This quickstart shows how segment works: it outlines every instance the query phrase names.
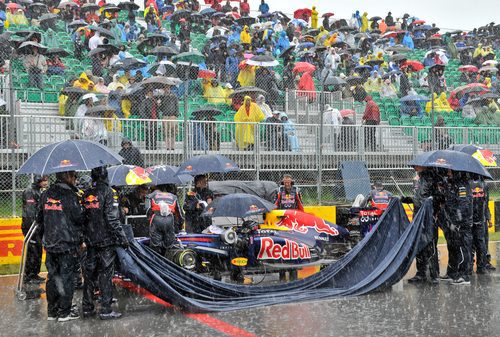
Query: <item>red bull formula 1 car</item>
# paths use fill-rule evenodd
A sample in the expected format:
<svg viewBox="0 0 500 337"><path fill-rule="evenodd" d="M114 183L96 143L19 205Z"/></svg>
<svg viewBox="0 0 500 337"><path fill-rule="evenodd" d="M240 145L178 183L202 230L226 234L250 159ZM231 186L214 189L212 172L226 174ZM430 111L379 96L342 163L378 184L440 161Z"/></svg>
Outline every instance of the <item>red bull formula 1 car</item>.
<svg viewBox="0 0 500 337"><path fill-rule="evenodd" d="M308 266L322 266L332 263L350 249L349 234L348 230L310 214L294 210L274 210L265 214L264 224L253 221L245 221L242 225L228 226L211 225L204 234L190 234L182 233L177 235L179 245L170 251L169 258L180 266L197 272L210 274L217 278L224 272L229 272L237 270L246 274L260 274L275 270L291 270Z"/></svg>

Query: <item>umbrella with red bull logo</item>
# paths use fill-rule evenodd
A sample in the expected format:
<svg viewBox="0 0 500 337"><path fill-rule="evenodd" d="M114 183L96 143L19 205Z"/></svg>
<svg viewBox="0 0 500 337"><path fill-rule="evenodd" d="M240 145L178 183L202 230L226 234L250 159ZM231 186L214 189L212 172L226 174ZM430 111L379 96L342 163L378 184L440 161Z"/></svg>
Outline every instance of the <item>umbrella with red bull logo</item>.
<svg viewBox="0 0 500 337"><path fill-rule="evenodd" d="M465 153L471 156L479 161L483 166L488 167L497 167L496 156L491 150L485 149L479 146L470 144L457 144L449 147L449 150L457 151Z"/></svg>
<svg viewBox="0 0 500 337"><path fill-rule="evenodd" d="M145 169L141 167L133 165L118 165L107 168L108 172L109 184L112 186L134 186L146 184L151 183L152 181Z"/></svg>
<svg viewBox="0 0 500 337"><path fill-rule="evenodd" d="M175 175L181 175L186 174L194 176L209 173L220 173L239 172L240 169L236 163L230 159L222 155L217 154L215 155L203 155L195 156L180 165L179 169Z"/></svg>
<svg viewBox="0 0 500 337"><path fill-rule="evenodd" d="M83 171L87 171L100 166L121 164L122 157L107 147L99 143L83 140L66 140L48 145L35 152L20 168L17 173L20 174L33 174L46 175L59 172L75 171L79 170Z"/></svg>

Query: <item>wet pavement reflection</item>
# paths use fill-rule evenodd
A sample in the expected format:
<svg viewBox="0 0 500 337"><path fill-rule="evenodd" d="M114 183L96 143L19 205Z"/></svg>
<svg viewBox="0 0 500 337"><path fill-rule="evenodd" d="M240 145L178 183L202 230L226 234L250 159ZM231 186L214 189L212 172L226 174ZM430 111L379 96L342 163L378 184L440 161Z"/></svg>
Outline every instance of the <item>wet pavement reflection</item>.
<svg viewBox="0 0 500 337"><path fill-rule="evenodd" d="M36 300L18 301L14 294L16 277L0 277L0 323L2 336L208 336L253 336L409 336L500 336L500 272L496 271L485 275L473 275L470 285L456 286L442 282L438 285L424 284L408 284L406 280L416 274L412 268L403 280L389 290L358 297L267 307L233 312L204 315L190 315L152 302L148 299L118 287L116 293L118 300L116 309L124 313L122 319L114 321L101 321L97 318L83 319L61 323L46 321L46 306L45 295ZM497 265L496 257L500 255L500 243L490 243L493 264ZM441 275L445 271L447 256L445 246L440 246ZM75 302L81 302L81 291L76 291Z"/></svg>

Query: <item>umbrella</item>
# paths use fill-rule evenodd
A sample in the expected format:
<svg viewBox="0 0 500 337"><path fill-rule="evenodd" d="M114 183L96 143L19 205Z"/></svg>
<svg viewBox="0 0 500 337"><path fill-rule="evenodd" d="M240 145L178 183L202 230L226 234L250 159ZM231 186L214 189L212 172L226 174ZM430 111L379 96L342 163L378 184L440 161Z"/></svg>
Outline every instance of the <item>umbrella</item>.
<svg viewBox="0 0 500 337"><path fill-rule="evenodd" d="M420 71L424 69L424 65L421 62L413 60L408 60L401 66L402 68L405 67L409 67L414 71Z"/></svg>
<svg viewBox="0 0 500 337"><path fill-rule="evenodd" d="M366 62L366 63L373 67L373 66L377 65L381 65L383 62L384 64L384 60L378 59L372 59Z"/></svg>
<svg viewBox="0 0 500 337"><path fill-rule="evenodd" d="M81 27L87 26L87 23L84 21L80 19L81 20L75 20L68 24L68 27L72 29L75 29Z"/></svg>
<svg viewBox="0 0 500 337"><path fill-rule="evenodd" d="M117 12L121 11L121 8L120 8L116 6L110 5L111 6L103 7L102 8L102 12Z"/></svg>
<svg viewBox="0 0 500 337"><path fill-rule="evenodd" d="M166 76L172 75L176 74L176 65L170 61L163 61L152 64L148 71L151 75L160 74Z"/></svg>
<svg viewBox="0 0 500 337"><path fill-rule="evenodd" d="M479 69L479 72L496 72L499 70L496 67L492 66L485 66L487 67L483 67Z"/></svg>
<svg viewBox="0 0 500 337"><path fill-rule="evenodd" d="M47 50L45 53L46 56L49 57L56 55L57 55L60 57L66 57L70 55L67 51L61 48L54 48Z"/></svg>
<svg viewBox="0 0 500 337"><path fill-rule="evenodd" d="M47 49L48 48L36 42L30 41L26 41L28 42L24 42L18 47L17 52L20 54L25 54L31 51L31 48L35 47L38 48L40 53L43 54Z"/></svg>
<svg viewBox="0 0 500 337"><path fill-rule="evenodd" d="M199 12L202 15L206 15L208 16L216 12L216 10L212 8L209 7L204 9Z"/></svg>
<svg viewBox="0 0 500 337"><path fill-rule="evenodd" d="M141 167L133 165L116 165L116 166L107 167L109 184L111 186L134 186L146 184L153 182L145 170Z"/></svg>
<svg viewBox="0 0 500 337"><path fill-rule="evenodd" d="M96 47L101 48L102 48L109 52L111 54L118 54L120 51L120 49L116 46L112 44L101 44Z"/></svg>
<svg viewBox="0 0 500 337"><path fill-rule="evenodd" d="M457 93L462 92L466 93L475 92L488 92L489 90L487 86L485 84L481 83L471 83L466 85L458 87L453 90L453 92Z"/></svg>
<svg viewBox="0 0 500 337"><path fill-rule="evenodd" d="M24 8L20 5L16 3L8 3L6 6L6 8L10 10L15 10L22 9Z"/></svg>
<svg viewBox="0 0 500 337"><path fill-rule="evenodd" d="M412 22L413 25L417 25L421 24L419 25L426 23L426 21L424 20L416 20Z"/></svg>
<svg viewBox="0 0 500 337"><path fill-rule="evenodd" d="M341 117L344 117L353 116L357 113L354 110L350 109L342 109L344 110L340 110Z"/></svg>
<svg viewBox="0 0 500 337"><path fill-rule="evenodd" d="M343 79L339 77L332 76L328 76L322 84L325 85L343 85L348 83Z"/></svg>
<svg viewBox="0 0 500 337"><path fill-rule="evenodd" d="M127 58L116 61L112 66L113 69L131 70L135 69L142 68L148 64L145 61L139 60L135 58Z"/></svg>
<svg viewBox="0 0 500 337"><path fill-rule="evenodd" d="M307 26L307 22L305 20L301 19L294 19L290 22L296 26L300 26L305 27Z"/></svg>
<svg viewBox="0 0 500 337"><path fill-rule="evenodd" d="M281 58L285 58L284 57L291 54L295 49L295 45L290 45L290 46L283 50L283 52L281 53L279 57Z"/></svg>
<svg viewBox="0 0 500 337"><path fill-rule="evenodd" d="M372 69L372 67L368 65L359 65L354 68L355 71L371 71Z"/></svg>
<svg viewBox="0 0 500 337"><path fill-rule="evenodd" d="M216 12L210 15L212 17L224 17L226 14L222 12Z"/></svg>
<svg viewBox="0 0 500 337"><path fill-rule="evenodd" d="M192 112L193 116L196 120L203 120L209 118L209 119L215 117L215 116L223 114L223 112L219 109L212 107L207 106L209 107L202 107Z"/></svg>
<svg viewBox="0 0 500 337"><path fill-rule="evenodd" d="M193 176L200 175L208 173L223 173L236 172L240 171L240 169L235 162L224 156L219 154L212 155L203 155L195 156L180 165L179 169L176 174L177 175L187 174Z"/></svg>
<svg viewBox="0 0 500 337"><path fill-rule="evenodd" d="M188 10L183 9L175 11L170 17L170 20L173 21L177 21L181 19L182 18L189 18L191 11L189 10Z"/></svg>
<svg viewBox="0 0 500 337"><path fill-rule="evenodd" d="M254 56L250 59L246 61L247 65L257 66L264 67L271 67L279 65L279 62L272 57L267 55L256 55L258 56Z"/></svg>
<svg viewBox="0 0 500 337"><path fill-rule="evenodd" d="M472 156L480 162L483 166L488 167L497 167L496 158L494 154L491 150L488 150L478 146L469 144L457 144L449 147L449 150L457 151L465 153Z"/></svg>
<svg viewBox="0 0 500 337"><path fill-rule="evenodd" d="M314 65L307 62L298 62L294 64L293 72L313 72L317 69L316 68Z"/></svg>
<svg viewBox="0 0 500 337"><path fill-rule="evenodd" d="M420 95L409 95L402 97L400 100L400 102L415 101L428 101L429 99L428 97Z"/></svg>
<svg viewBox="0 0 500 337"><path fill-rule="evenodd" d="M294 18L297 19L301 19L306 16L309 18L310 17L312 13L311 9L307 8L302 8L304 9L299 9L294 12Z"/></svg>
<svg viewBox="0 0 500 337"><path fill-rule="evenodd" d="M250 26L256 22L256 19L252 17L241 17L241 18L236 20L237 23L242 27L246 25L246 26Z"/></svg>
<svg viewBox="0 0 500 337"><path fill-rule="evenodd" d="M405 46L400 45L396 45L391 47L386 48L386 51L390 51L395 52L402 53L411 51L411 49Z"/></svg>
<svg viewBox="0 0 500 337"><path fill-rule="evenodd" d="M323 17L327 17L334 16L334 13L330 12L326 12L328 13L325 13L321 16Z"/></svg>
<svg viewBox="0 0 500 337"><path fill-rule="evenodd" d="M58 6L57 8L62 9L66 8L67 6L74 7L80 7L75 2L71 1L64 1L66 2L61 2Z"/></svg>
<svg viewBox="0 0 500 337"><path fill-rule="evenodd" d="M377 21L382 20L382 18L378 16L373 16L375 17L372 17L368 20L373 21Z"/></svg>
<svg viewBox="0 0 500 337"><path fill-rule="evenodd" d="M45 14L43 14L39 19L40 22L44 21L53 20L59 19L59 16L55 14L49 13Z"/></svg>
<svg viewBox="0 0 500 337"><path fill-rule="evenodd" d="M236 20L241 18L241 15L239 13L235 12L229 12L225 14L227 15L225 16L229 16L228 17L233 19Z"/></svg>
<svg viewBox="0 0 500 337"><path fill-rule="evenodd" d="M89 52L88 55L89 57L92 56L105 52L106 52L108 51L104 48L102 48L98 47L94 49Z"/></svg>
<svg viewBox="0 0 500 337"><path fill-rule="evenodd" d="M396 55L392 55L390 58L391 61L398 61L407 60L407 56L400 54L394 54Z"/></svg>
<svg viewBox="0 0 500 337"><path fill-rule="evenodd" d="M242 193L236 193L223 196L215 200L209 207L205 214L206 216L215 217L230 217L245 218L254 215L269 212L276 208L276 205L266 200L254 195Z"/></svg>
<svg viewBox="0 0 500 337"><path fill-rule="evenodd" d="M193 51L191 52L187 52L181 53L172 57L173 62L174 61L180 61L191 62L196 64L203 63L205 60L204 55L197 51Z"/></svg>
<svg viewBox="0 0 500 337"><path fill-rule="evenodd" d="M157 166L150 167L146 169L152 184L156 186L161 185L168 184L183 185L189 183L194 178L190 175L176 175L177 171L178 171L178 167L166 165L155 165Z"/></svg>
<svg viewBox="0 0 500 337"><path fill-rule="evenodd" d="M352 27L347 26L343 26L337 29L337 30L341 32L348 32L355 31L356 29Z"/></svg>
<svg viewBox="0 0 500 337"><path fill-rule="evenodd" d="M439 69L444 69L445 67L445 65L441 64L435 64L433 65L428 68L429 70L430 71L436 69L436 70Z"/></svg>
<svg viewBox="0 0 500 337"><path fill-rule="evenodd" d="M118 4L118 7L121 9L130 11L137 10L139 9L139 5L138 5L133 2L122 2Z"/></svg>
<svg viewBox="0 0 500 337"><path fill-rule="evenodd" d="M259 88L252 86L244 86L246 87L241 87L233 91L229 96L229 98L233 98L237 96L253 95L254 96L259 95L257 94L267 95L267 92Z"/></svg>
<svg viewBox="0 0 500 337"><path fill-rule="evenodd" d="M208 38L212 38L215 31L218 30L220 33L220 35L223 35L227 33L228 31L228 29L224 27L218 26L216 26L211 28L206 31L205 36Z"/></svg>
<svg viewBox="0 0 500 337"><path fill-rule="evenodd" d="M495 60L486 60L488 61L484 61L482 64L482 66L495 66L499 63Z"/></svg>
<svg viewBox="0 0 500 337"><path fill-rule="evenodd" d="M69 86L71 87L66 87L61 90L61 94L63 95L72 96L70 97L80 96L85 94L89 92L88 91L81 88L75 87Z"/></svg>
<svg viewBox="0 0 500 337"><path fill-rule="evenodd" d="M43 9L48 9L46 4L40 3L36 2L38 3L33 3L28 5L28 8L31 9L37 7L41 7L40 10Z"/></svg>
<svg viewBox="0 0 500 337"><path fill-rule="evenodd" d="M356 76L350 76L345 79L348 84L351 85L363 84L365 81L362 77Z"/></svg>
<svg viewBox="0 0 500 337"><path fill-rule="evenodd" d="M87 110L85 113L85 115L103 115L108 112L116 112L116 108L112 107L108 105L97 105L87 109Z"/></svg>
<svg viewBox="0 0 500 337"><path fill-rule="evenodd" d="M465 89L456 91L462 91L463 94L470 93L468 94L474 93L479 94L483 94L489 92L490 90L489 88L480 86L469 86L471 87L466 87ZM459 88L455 89L456 90Z"/></svg>
<svg viewBox="0 0 500 337"><path fill-rule="evenodd" d="M147 53L149 54L154 55L163 55L170 56L177 55L178 53L178 51L169 46L157 46Z"/></svg>
<svg viewBox="0 0 500 337"><path fill-rule="evenodd" d="M17 173L20 174L34 174L45 175L60 172L80 170L85 171L98 167L108 165L116 165L121 163L123 158L105 146L101 144L94 142L82 140L68 140L45 146L33 154L20 168Z"/></svg>
<svg viewBox="0 0 500 337"><path fill-rule="evenodd" d="M102 35L108 37L112 39L114 39L114 36L112 32L104 28L96 26L90 25L92 26L88 26L88 30L89 29L93 31L99 32L101 36Z"/></svg>
<svg viewBox="0 0 500 337"><path fill-rule="evenodd" d="M82 12L91 11L95 11L99 10L100 7L97 4L87 3L80 7L80 9Z"/></svg>
<svg viewBox="0 0 500 337"><path fill-rule="evenodd" d="M392 71L385 73L382 77L383 79L387 79L394 75L400 75L401 73L400 71L394 70L396 71Z"/></svg>
<svg viewBox="0 0 500 337"><path fill-rule="evenodd" d="M153 76L141 82L141 84L146 85L150 85L154 87L158 87L160 88L166 86L175 86L183 82L180 79L171 77L155 76Z"/></svg>
<svg viewBox="0 0 500 337"><path fill-rule="evenodd" d="M478 72L478 68L476 66L472 65L463 65L458 68L459 71L464 72Z"/></svg>
<svg viewBox="0 0 500 337"><path fill-rule="evenodd" d="M209 70L204 70L200 69L198 72L198 78L209 79L215 78L217 75L215 71Z"/></svg>
<svg viewBox="0 0 500 337"><path fill-rule="evenodd" d="M448 169L455 171L475 173L483 176L492 180L492 177L479 161L466 153L448 150L434 150L436 151L425 152L422 154L416 156L413 160L409 162L409 165L414 166L432 167Z"/></svg>

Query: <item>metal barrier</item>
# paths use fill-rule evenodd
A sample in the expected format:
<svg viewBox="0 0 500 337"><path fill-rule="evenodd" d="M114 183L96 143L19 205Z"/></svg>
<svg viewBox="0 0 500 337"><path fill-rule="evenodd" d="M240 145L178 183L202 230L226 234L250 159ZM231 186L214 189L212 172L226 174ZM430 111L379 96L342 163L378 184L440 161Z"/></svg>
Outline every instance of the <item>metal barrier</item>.
<svg viewBox="0 0 500 337"><path fill-rule="evenodd" d="M302 190L307 203L314 204L343 199L342 183L338 169L341 162L352 160L365 161L373 179L382 180L398 194L392 179L396 180L405 193L410 194L413 170L406 165L416 154L429 149L431 127L401 126L373 126L359 125L325 126L323 130L323 139L319 138L321 126L317 124L295 124L241 123L217 121L197 121L163 120L58 117L54 116L14 116L15 140L20 148L12 148L8 142L3 141L0 151L0 198L2 215L13 215L19 212L19 193L29 185L30 177L16 176L15 172L30 155L47 144L72 138L88 139L102 142L117 152L121 151L121 139L126 136L142 152L145 167L161 164L178 165L191 156L206 153L222 153L237 162L243 172L227 177L248 180L268 180L279 181L283 173L291 173ZM496 153L500 153L500 128L453 128L438 128L436 144L443 149L454 143L473 143L482 145ZM0 116L0 130L9 134L11 125L9 116ZM500 169L491 169L496 182L500 179ZM187 153L184 150L184 126L186 130Z"/></svg>

